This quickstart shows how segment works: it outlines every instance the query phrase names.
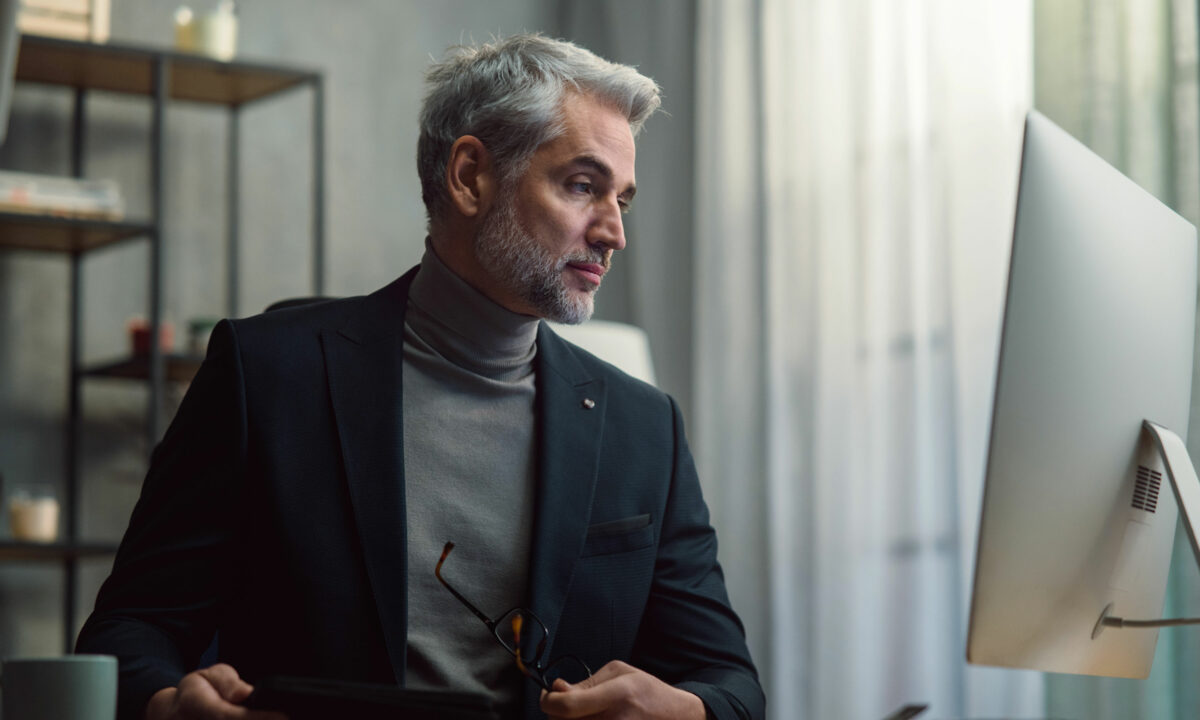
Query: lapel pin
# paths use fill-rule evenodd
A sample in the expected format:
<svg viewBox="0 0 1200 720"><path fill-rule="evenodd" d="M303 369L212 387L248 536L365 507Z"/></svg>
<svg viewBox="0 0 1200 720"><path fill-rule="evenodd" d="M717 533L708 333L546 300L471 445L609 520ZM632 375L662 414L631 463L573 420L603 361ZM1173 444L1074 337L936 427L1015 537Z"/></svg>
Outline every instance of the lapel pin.
<svg viewBox="0 0 1200 720"><path fill-rule="evenodd" d="M590 398L585 398L582 402L582 407L585 409L594 409L596 402Z"/></svg>

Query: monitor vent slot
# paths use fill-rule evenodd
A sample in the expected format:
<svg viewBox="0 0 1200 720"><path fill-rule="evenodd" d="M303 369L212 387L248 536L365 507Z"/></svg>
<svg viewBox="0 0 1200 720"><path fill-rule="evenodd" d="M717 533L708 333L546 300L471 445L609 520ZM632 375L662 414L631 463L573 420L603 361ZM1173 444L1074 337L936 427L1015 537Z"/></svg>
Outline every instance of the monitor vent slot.
<svg viewBox="0 0 1200 720"><path fill-rule="evenodd" d="M1138 466L1137 480L1133 496L1132 507L1138 509L1152 513L1156 512L1156 508L1161 484L1162 476L1160 472L1152 470L1144 466Z"/></svg>

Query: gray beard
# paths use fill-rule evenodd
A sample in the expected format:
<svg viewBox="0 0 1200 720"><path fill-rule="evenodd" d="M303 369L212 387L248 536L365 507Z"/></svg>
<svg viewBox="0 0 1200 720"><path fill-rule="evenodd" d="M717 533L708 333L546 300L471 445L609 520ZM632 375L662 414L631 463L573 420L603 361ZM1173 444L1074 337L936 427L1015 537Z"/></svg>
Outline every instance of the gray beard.
<svg viewBox="0 0 1200 720"><path fill-rule="evenodd" d="M477 260L505 285L508 290L528 303L545 319L566 324L579 324L589 320L594 310L594 288L582 294L572 292L563 281L562 274L569 262L604 263L603 252L581 253L555 258L521 227L511 195L502 195L484 220L474 242L474 249Z"/></svg>

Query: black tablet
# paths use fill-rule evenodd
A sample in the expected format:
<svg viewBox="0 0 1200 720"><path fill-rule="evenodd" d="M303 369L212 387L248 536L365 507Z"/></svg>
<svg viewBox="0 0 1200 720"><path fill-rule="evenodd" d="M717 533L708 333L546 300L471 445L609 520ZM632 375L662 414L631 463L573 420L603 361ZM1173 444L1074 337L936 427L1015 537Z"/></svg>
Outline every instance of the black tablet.
<svg viewBox="0 0 1200 720"><path fill-rule="evenodd" d="M245 705L250 708L285 712L292 720L324 720L328 718L351 717L364 720L395 720L398 716L408 720L501 720L490 698L479 695L455 692L412 690L392 685L373 684L324 679L272 676L260 680Z"/></svg>

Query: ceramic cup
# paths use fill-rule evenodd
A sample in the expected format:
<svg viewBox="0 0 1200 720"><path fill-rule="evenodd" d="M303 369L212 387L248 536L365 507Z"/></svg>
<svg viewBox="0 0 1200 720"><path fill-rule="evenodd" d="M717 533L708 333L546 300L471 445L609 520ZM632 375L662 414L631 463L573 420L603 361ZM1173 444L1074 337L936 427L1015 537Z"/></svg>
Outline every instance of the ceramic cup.
<svg viewBox="0 0 1200 720"><path fill-rule="evenodd" d="M46 658L13 658L4 661L0 673L0 697L3 720L115 720L117 696L117 661L115 657L104 655L72 655Z"/></svg>
<svg viewBox="0 0 1200 720"><path fill-rule="evenodd" d="M9 497L8 504L10 526L13 539L28 542L52 543L57 539L60 508L52 487L47 484L27 484L15 488Z"/></svg>

